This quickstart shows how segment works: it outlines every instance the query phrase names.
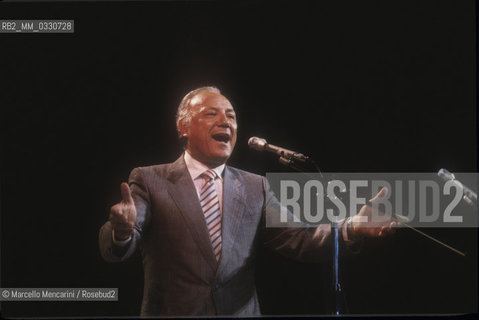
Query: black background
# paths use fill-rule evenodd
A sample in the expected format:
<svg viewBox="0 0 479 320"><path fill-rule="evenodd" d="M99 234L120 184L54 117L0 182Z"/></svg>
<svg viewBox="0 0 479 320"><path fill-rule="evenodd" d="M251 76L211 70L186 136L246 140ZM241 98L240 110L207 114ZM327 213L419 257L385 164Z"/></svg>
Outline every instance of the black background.
<svg viewBox="0 0 479 320"><path fill-rule="evenodd" d="M300 151L314 158L324 172L434 172L443 167L453 172L476 172L475 52L475 10L473 1L437 1L257 1L209 2L0 3L0 19L75 19L75 34L0 34L1 178L1 287L119 287L119 302L3 302L1 306L3 316L121 316L138 314L142 295L142 269L139 255L125 264L107 264L98 253L97 237L100 226L107 220L109 207L120 200L119 187L133 167L174 161L182 150L177 140L174 119L175 110L184 93L199 86L216 84L233 103L239 118L238 144L228 164L257 173L285 171L273 157L247 149L249 136L265 137L269 142ZM408 314L472 312L477 309L477 229L445 230L426 230L469 254L464 258L408 230L400 230L395 237L366 243L362 254L342 261L342 275L350 314ZM271 252L263 252L258 267L258 286L264 314L329 314L333 311L329 264L294 263Z"/></svg>

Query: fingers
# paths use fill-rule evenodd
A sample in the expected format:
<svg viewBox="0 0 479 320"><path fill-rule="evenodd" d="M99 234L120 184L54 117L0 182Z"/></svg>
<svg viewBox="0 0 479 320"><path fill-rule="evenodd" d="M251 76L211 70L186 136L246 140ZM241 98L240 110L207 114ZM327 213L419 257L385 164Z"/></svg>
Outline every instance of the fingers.
<svg viewBox="0 0 479 320"><path fill-rule="evenodd" d="M121 191L122 201L127 204L132 204L134 203L133 200L131 193L131 191L128 184L124 182L124 183L121 184Z"/></svg>
<svg viewBox="0 0 479 320"><path fill-rule="evenodd" d="M380 229L379 233L378 234L379 238L380 237L384 236L387 232L387 228L386 226L382 226Z"/></svg>
<svg viewBox="0 0 479 320"><path fill-rule="evenodd" d="M386 196L388 192L388 189L385 187L383 187L376 195L376 196L368 201L371 203L373 203L379 201L381 197L382 198Z"/></svg>
<svg viewBox="0 0 479 320"><path fill-rule="evenodd" d="M112 224L119 225L123 225L131 227L133 226L133 223L128 221L128 217L125 215L113 212L110 215L110 220Z"/></svg>
<svg viewBox="0 0 479 320"><path fill-rule="evenodd" d="M116 235L120 238L126 238L134 233L134 223L128 221L128 215L124 214L121 203L117 205L113 206L111 210L109 219L112 225L113 231L114 229Z"/></svg>
<svg viewBox="0 0 479 320"><path fill-rule="evenodd" d="M398 225L398 223L394 221L393 221L389 223L388 224L381 227L378 233L378 237L382 237L387 235L391 235L397 230L395 229Z"/></svg>
<svg viewBox="0 0 479 320"><path fill-rule="evenodd" d="M390 234L394 234L392 233L396 232L397 229L396 228L398 227L398 223L396 221L392 221L389 225L388 231Z"/></svg>
<svg viewBox="0 0 479 320"><path fill-rule="evenodd" d="M114 205L110 210L110 214L109 219L114 226L119 225L117 226L123 225L131 227L134 225L135 219L130 219L131 208L122 203L121 203Z"/></svg>
<svg viewBox="0 0 479 320"><path fill-rule="evenodd" d="M407 223L411 221L410 220L409 218L402 215L396 213L395 216L399 221L396 223L399 224L401 222Z"/></svg>

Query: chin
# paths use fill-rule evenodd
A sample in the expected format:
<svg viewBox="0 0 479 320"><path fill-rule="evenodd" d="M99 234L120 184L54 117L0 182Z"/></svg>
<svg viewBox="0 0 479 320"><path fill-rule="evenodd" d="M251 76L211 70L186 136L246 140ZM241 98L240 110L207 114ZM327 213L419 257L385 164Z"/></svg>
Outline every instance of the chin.
<svg viewBox="0 0 479 320"><path fill-rule="evenodd" d="M229 159L230 155L228 154L229 155L219 156L215 158L215 162L222 164L227 163L225 162Z"/></svg>
<svg viewBox="0 0 479 320"><path fill-rule="evenodd" d="M225 154L223 153L219 154L217 154L213 155L210 159L210 162L214 164L219 166L220 165L224 164L229 159L230 155L230 153Z"/></svg>

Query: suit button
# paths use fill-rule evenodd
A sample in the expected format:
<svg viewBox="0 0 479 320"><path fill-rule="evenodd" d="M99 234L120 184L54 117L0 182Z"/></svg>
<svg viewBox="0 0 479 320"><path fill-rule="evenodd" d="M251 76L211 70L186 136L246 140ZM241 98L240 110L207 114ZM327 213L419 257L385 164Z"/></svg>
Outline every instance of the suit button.
<svg viewBox="0 0 479 320"><path fill-rule="evenodd" d="M221 287L217 284L215 284L214 287L216 290L220 288Z"/></svg>

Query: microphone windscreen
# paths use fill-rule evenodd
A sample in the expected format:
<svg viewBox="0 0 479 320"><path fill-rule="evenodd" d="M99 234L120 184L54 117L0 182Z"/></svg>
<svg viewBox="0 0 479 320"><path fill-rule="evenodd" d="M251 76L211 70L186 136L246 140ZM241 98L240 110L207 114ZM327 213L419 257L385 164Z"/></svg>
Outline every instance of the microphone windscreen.
<svg viewBox="0 0 479 320"><path fill-rule="evenodd" d="M260 151L262 151L265 149L265 145L267 144L266 140L261 138L255 137L251 137L248 141L248 146L253 149Z"/></svg>

